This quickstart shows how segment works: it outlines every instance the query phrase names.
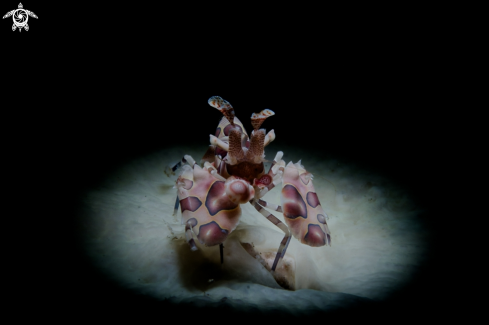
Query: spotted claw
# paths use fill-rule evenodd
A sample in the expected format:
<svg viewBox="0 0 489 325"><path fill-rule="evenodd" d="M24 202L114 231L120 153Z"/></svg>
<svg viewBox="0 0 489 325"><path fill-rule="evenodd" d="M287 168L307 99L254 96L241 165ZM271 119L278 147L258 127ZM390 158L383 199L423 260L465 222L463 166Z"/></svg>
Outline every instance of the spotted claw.
<svg viewBox="0 0 489 325"><path fill-rule="evenodd" d="M285 221L295 238L310 246L317 247L327 245L331 245L331 235L326 221L327 215L320 203L314 188L312 178L312 174L306 171L299 161L296 165L291 162L286 166L283 176L283 185L281 198Z"/></svg>

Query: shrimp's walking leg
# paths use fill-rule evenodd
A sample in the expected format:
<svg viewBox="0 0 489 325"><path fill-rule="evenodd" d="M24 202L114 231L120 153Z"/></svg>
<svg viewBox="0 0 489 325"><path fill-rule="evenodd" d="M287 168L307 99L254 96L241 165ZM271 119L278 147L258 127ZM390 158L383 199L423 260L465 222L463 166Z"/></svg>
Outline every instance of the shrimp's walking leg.
<svg viewBox="0 0 489 325"><path fill-rule="evenodd" d="M192 251L194 251L198 250L198 249L195 243L193 236L194 235L192 227L196 225L197 223L195 219L191 219L187 221L185 228L185 233L186 239Z"/></svg>
<svg viewBox="0 0 489 325"><path fill-rule="evenodd" d="M259 199L258 202L261 206L266 208L270 210L276 211L282 213L283 211L281 206L279 205L269 203L263 200Z"/></svg>
<svg viewBox="0 0 489 325"><path fill-rule="evenodd" d="M223 264L223 243L220 243L219 248L220 246L220 251L221 265Z"/></svg>
<svg viewBox="0 0 489 325"><path fill-rule="evenodd" d="M177 194L176 201L174 207L173 217L174 216L177 214L179 206L179 201L180 203L179 198Z"/></svg>
<svg viewBox="0 0 489 325"><path fill-rule="evenodd" d="M272 272L274 272L278 264L284 256L288 246L291 238L291 234L287 226L283 223L276 217L272 214L267 212L258 202L261 201L267 203L261 200L258 201L254 199L252 204L255 208L260 213L271 222L282 230L286 234L280 244L278 251L271 269ZM281 206L277 206L277 212L279 207L281 211Z"/></svg>

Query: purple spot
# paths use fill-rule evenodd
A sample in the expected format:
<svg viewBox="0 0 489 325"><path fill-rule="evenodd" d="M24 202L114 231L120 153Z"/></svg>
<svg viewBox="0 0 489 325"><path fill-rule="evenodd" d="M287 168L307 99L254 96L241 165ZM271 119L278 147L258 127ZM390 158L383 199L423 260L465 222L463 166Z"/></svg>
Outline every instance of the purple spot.
<svg viewBox="0 0 489 325"><path fill-rule="evenodd" d="M225 136L229 136L230 132L232 128L237 128L241 134L242 132L242 128L238 125L236 123L234 127L230 124L228 125L224 128L224 134Z"/></svg>
<svg viewBox="0 0 489 325"><path fill-rule="evenodd" d="M288 218L293 219L300 217L307 218L307 208L305 203L302 197L295 187L289 184L285 185L282 190L282 195L287 202L282 206L284 212L284 216Z"/></svg>
<svg viewBox="0 0 489 325"><path fill-rule="evenodd" d="M304 241L309 245L313 247L317 247L324 246L326 243L326 236L325 234L319 225L308 224L308 231L306 235L304 237Z"/></svg>
<svg viewBox="0 0 489 325"><path fill-rule="evenodd" d="M225 241L226 238L229 233L226 229L222 229L215 221L213 221L205 225L203 225L199 228L199 232L198 239L202 242L207 246L212 246L220 244Z"/></svg>
<svg viewBox="0 0 489 325"><path fill-rule="evenodd" d="M182 187L188 190L193 186L193 181L187 179L183 179L183 181L185 185Z"/></svg>
<svg viewBox="0 0 489 325"><path fill-rule="evenodd" d="M316 193L314 192L308 192L306 198L309 205L314 208L321 204L320 203Z"/></svg>
<svg viewBox="0 0 489 325"><path fill-rule="evenodd" d="M196 219L194 218L190 218L185 224L185 231L187 231L191 227L195 227L197 224L198 223Z"/></svg>
<svg viewBox="0 0 489 325"><path fill-rule="evenodd" d="M188 210L192 212L196 211L202 204L202 202L196 197L190 196L182 200L180 200L181 210L182 214L185 210Z"/></svg>
<svg viewBox="0 0 489 325"><path fill-rule="evenodd" d="M225 186L223 181L215 181L212 185L208 192L207 198L206 199L205 204L211 216L215 215L219 212L223 210L231 210L239 206L230 201L227 195L223 195L225 192Z"/></svg>
<svg viewBox="0 0 489 325"><path fill-rule="evenodd" d="M319 214L317 216L318 221L323 224L326 224L326 220L324 216L325 215Z"/></svg>

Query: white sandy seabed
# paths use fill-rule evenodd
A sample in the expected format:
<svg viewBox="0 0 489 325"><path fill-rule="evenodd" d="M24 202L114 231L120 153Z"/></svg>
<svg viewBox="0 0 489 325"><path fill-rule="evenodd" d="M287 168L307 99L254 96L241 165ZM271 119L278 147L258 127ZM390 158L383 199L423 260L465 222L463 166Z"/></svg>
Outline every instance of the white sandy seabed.
<svg viewBox="0 0 489 325"><path fill-rule="evenodd" d="M82 203L81 217L84 245L95 266L125 287L160 300L166 299L176 304L191 302L200 307L224 301L233 308L254 310L283 309L292 314L312 310L331 310L364 300L382 301L409 281L422 262L426 249L427 232L416 218L421 211L403 190L388 180L357 167L334 160L323 160L292 148L277 148L272 143L267 149L267 159L272 159L278 150L284 151L284 160L296 162L300 159L307 170L314 174L314 185L321 203L329 218L327 222L332 234L332 246L316 248L305 245L292 238L283 265L291 290L282 289L262 263L247 252L241 243L250 243L261 257L274 255L284 234L248 204L243 206L240 223L224 244L224 264L220 266L219 247L199 247L199 251L191 252L185 240L184 227L180 223L180 210L177 216L172 216L176 195L174 187L176 177L168 178L164 173L165 167L180 160L183 154L191 154L198 162L206 148L173 148L136 160L114 172L100 187L89 192ZM276 188L263 198L267 201L280 204L280 188ZM284 216L277 212L272 212L282 221Z"/></svg>

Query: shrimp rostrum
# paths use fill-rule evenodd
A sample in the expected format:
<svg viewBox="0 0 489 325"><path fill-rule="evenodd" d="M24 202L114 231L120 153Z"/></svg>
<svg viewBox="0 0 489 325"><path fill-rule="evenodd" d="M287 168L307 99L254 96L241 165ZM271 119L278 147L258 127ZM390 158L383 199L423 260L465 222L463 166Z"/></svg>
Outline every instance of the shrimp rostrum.
<svg viewBox="0 0 489 325"><path fill-rule="evenodd" d="M190 156L185 154L184 159L166 172L172 173L181 168L176 184L178 195L175 205L175 214L180 206L182 214L182 225L185 225L185 236L191 250L197 250L195 240L206 246L220 245L221 263L223 262L223 243L238 224L241 213L240 205L249 203L261 214L285 233L284 237L280 244L271 270L274 271L285 254L292 235L302 243L314 247L331 245L331 236L326 222L327 216L320 203L314 188L312 176L299 162L294 164L290 161L286 166L281 150L277 153L268 171L264 169L264 148L275 139L274 129L268 132L260 128L265 119L276 114L268 109L252 114L251 123L254 129L249 137L241 121L235 115L234 110L230 103L215 95L208 100L209 105L216 108L224 115L219 124L214 135L210 135L210 146L201 161L201 166ZM281 205L272 204L262 200L263 195L281 184ZM283 213L285 224L271 213L266 210Z"/></svg>

